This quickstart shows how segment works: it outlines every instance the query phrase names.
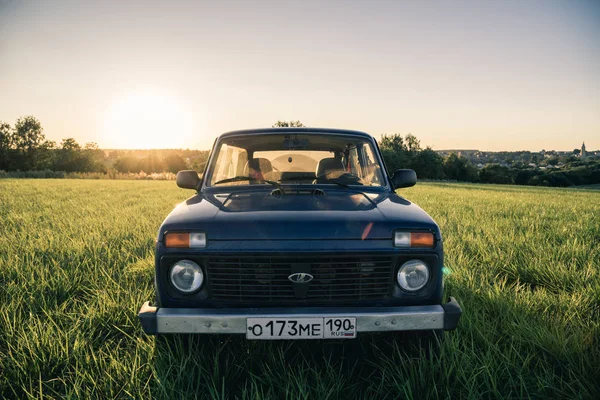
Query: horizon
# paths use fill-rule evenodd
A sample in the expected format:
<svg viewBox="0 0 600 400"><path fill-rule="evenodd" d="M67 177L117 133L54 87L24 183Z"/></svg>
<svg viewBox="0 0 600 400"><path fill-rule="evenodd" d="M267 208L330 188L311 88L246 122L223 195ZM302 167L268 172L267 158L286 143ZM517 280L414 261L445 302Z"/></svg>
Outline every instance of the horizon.
<svg viewBox="0 0 600 400"><path fill-rule="evenodd" d="M492 152L507 151L571 151L585 142L588 149L600 149L600 3L590 0L577 2L545 1L478 2L473 0L393 3L382 1L367 4L332 1L299 3L264 1L252 5L242 2L153 3L108 1L103 3L58 1L0 1L0 120L12 125L19 116L33 115L41 121L47 139L58 142L71 136L81 143L96 142L101 149L124 150L163 149L210 149L215 138L222 132L249 128L281 120L299 120L308 126L326 126L365 131L379 139L382 134L414 134L424 147Z"/></svg>
<svg viewBox="0 0 600 400"><path fill-rule="evenodd" d="M484 152L488 153L503 152L524 152L539 153L543 151L548 152L554 151L557 152L571 152L576 149L581 149L581 145L573 147L573 149L556 149L552 148L536 150L523 150L525 149L517 150L486 150L471 148L448 148L436 149L432 147L432 149L437 152L458 152L462 151L475 152ZM207 148L186 148L182 147L178 148L154 148L150 149L146 148L107 148L99 147L100 150L107 151L189 151L212 151L212 146ZM589 152L593 152L600 151L600 148L590 148L586 143L586 150ZM431 147L431 146L421 144L421 148ZM379 142L381 137L374 137Z"/></svg>
<svg viewBox="0 0 600 400"><path fill-rule="evenodd" d="M448 148L438 149L433 148L431 149L437 152L459 152L463 151L470 152L483 152L487 153L506 152L524 152L539 153L543 151L548 152L571 152L575 149L581 149L581 144L579 147L575 147L572 149L552 149L554 148L535 150L484 150L472 148L456 148L452 149ZM151 149L139 148L105 148L99 147L99 150L108 151L211 151L212 147L202 149L200 148L155 148ZM593 152L600 151L600 149L589 148L586 144L586 150L589 152ZM422 149L429 147L426 145L422 145ZM380 138L375 138L379 142Z"/></svg>

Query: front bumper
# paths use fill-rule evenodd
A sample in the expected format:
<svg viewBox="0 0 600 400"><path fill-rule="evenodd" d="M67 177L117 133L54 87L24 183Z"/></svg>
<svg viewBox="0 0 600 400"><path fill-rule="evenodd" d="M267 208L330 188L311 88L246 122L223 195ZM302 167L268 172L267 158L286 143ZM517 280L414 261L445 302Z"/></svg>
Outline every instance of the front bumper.
<svg viewBox="0 0 600 400"><path fill-rule="evenodd" d="M143 329L147 334L195 333L202 334L246 334L246 318L251 317L284 318L319 317L355 317L357 332L407 331L416 330L452 330L456 328L462 311L457 301L452 296L447 304L439 305L386 307L361 307L277 308L206 309L200 308L159 308L151 306L146 302L141 308L138 315Z"/></svg>

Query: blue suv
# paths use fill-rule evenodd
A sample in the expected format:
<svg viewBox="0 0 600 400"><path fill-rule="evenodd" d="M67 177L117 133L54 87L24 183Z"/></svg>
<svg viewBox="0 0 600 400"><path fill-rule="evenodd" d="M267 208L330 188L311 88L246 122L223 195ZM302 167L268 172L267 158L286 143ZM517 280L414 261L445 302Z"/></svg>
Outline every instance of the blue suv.
<svg viewBox="0 0 600 400"><path fill-rule="evenodd" d="M454 298L443 301L443 246L439 227L425 211L395 193L397 189L416 185L416 173L411 170L397 170L389 177L376 141L367 133L346 130L306 128L275 128L226 132L216 140L203 176L194 171L180 171L177 176L177 186L195 190L196 194L176 207L163 222L158 232L155 263L156 305L144 304L139 313L141 325L147 334L195 333L200 334L243 334L250 340L301 339L352 339L360 332L427 330L435 331L455 329L462 311Z"/></svg>

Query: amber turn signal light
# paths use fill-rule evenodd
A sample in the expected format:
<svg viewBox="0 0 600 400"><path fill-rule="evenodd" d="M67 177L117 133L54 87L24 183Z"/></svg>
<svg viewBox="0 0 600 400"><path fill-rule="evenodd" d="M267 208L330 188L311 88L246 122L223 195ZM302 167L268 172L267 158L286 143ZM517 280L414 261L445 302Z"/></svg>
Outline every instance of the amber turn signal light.
<svg viewBox="0 0 600 400"><path fill-rule="evenodd" d="M190 234L186 232L185 233L179 232L173 232L165 234L165 246L169 248L190 248Z"/></svg>
<svg viewBox="0 0 600 400"><path fill-rule="evenodd" d="M434 247L434 235L429 232L412 232L410 235L410 247L426 247L430 248Z"/></svg>

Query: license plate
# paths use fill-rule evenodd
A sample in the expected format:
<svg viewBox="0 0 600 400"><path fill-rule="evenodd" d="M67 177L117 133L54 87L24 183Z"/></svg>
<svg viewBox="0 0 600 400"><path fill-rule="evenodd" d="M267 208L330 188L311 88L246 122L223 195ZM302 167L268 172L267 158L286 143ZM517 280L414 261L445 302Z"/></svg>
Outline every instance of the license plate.
<svg viewBox="0 0 600 400"><path fill-rule="evenodd" d="M270 340L285 339L289 340L300 339L349 339L356 338L356 318L339 318L329 317L317 318L311 317L309 318L247 318L247 325L246 338L252 340Z"/></svg>

